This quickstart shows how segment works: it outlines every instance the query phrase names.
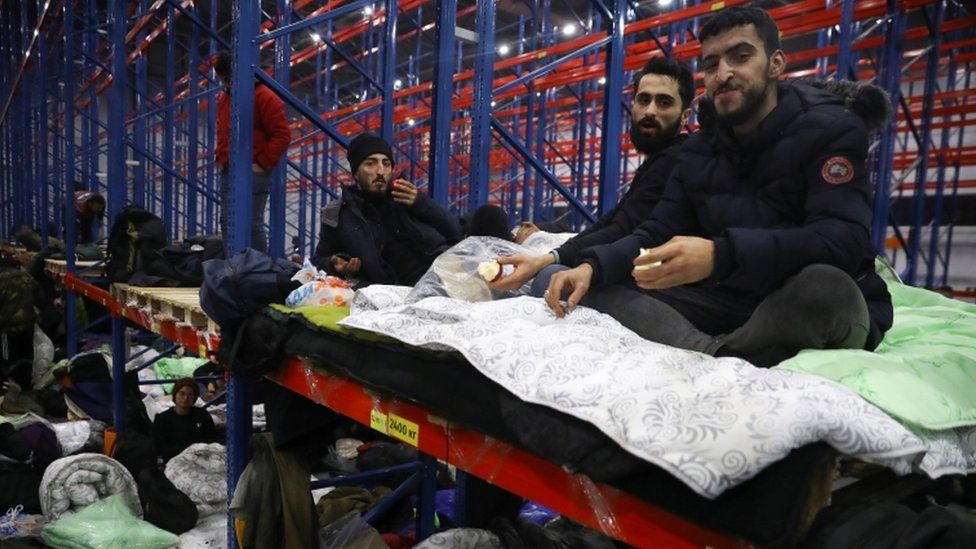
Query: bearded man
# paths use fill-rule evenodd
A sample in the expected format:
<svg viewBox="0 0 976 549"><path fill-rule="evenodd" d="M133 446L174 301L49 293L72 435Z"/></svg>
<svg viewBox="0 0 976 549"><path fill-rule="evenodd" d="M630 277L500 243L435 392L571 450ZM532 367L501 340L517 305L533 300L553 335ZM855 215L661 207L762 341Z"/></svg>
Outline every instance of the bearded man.
<svg viewBox="0 0 976 549"><path fill-rule="evenodd" d="M407 180L393 177L394 159L391 145L376 135L366 133L358 136L349 143L347 156L355 184L343 187L341 196L323 209L320 237L313 260L315 265L329 273L354 280L359 286L375 283L413 286L439 254L461 239L461 229L458 219Z"/></svg>
<svg viewBox="0 0 976 549"><path fill-rule="evenodd" d="M546 254L533 256L523 255L499 258L499 263L515 265L515 269L511 274L490 285L498 290L515 290L534 277L532 293L538 297L548 286L549 278L555 273L576 265L583 250L595 245L611 243L632 233L638 225L647 220L663 194L666 183L677 160L679 149L686 136L680 130L688 121L694 96L693 77L685 64L669 58L651 58L635 76L630 136L633 146L646 157L635 173L630 188L614 209L591 225L578 235Z"/></svg>
<svg viewBox="0 0 976 549"><path fill-rule="evenodd" d="M863 94L871 87L855 86L851 98L799 81L779 81L787 65L775 21L762 9L735 7L715 13L701 29L702 67L706 91L700 111L712 113L713 123L685 141L663 198L648 220L632 234L613 243L585 249L580 266L554 275L544 297L559 317L581 302L607 313L646 339L719 356L739 356L759 366L772 366L804 349L875 349L892 322L892 308L886 286L875 272L871 245L872 189L865 168L868 146L868 123L877 128L879 118L863 110Z"/></svg>

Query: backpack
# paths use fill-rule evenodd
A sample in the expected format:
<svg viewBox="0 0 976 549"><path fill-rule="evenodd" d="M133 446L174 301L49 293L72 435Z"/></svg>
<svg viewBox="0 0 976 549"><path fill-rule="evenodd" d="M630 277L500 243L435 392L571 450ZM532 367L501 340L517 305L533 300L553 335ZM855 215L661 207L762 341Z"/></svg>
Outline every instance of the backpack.
<svg viewBox="0 0 976 549"><path fill-rule="evenodd" d="M20 269L5 269L0 271L0 332L21 332L31 329L34 325L37 317L35 309L35 299L39 292L39 286L27 271Z"/></svg>
<svg viewBox="0 0 976 549"><path fill-rule="evenodd" d="M231 331L222 331L223 336L220 343L217 354L219 362L234 376L247 380L256 381L280 366L285 344L290 334L289 328L263 315L257 314L246 318L240 326Z"/></svg>
<svg viewBox="0 0 976 549"><path fill-rule="evenodd" d="M132 430L127 430L122 434L118 435L108 451L108 455L124 466L133 476L137 476L141 470L157 467L158 457L152 435Z"/></svg>
<svg viewBox="0 0 976 549"><path fill-rule="evenodd" d="M283 302L289 292L300 285L289 280L298 269L298 265L281 259L274 259L253 249L248 249L228 259L211 259L203 263L204 280L200 292L200 305L210 319L218 323L223 331L232 330L247 317L257 312L270 303Z"/></svg>
<svg viewBox="0 0 976 549"><path fill-rule="evenodd" d="M151 255L152 251L162 249L166 244L166 234L161 218L136 205L130 205L122 209L115 217L108 237L106 272L112 282L126 282L134 272L141 269L146 259L142 256Z"/></svg>
<svg viewBox="0 0 976 549"><path fill-rule="evenodd" d="M158 527L178 535L188 531L194 528L198 519L198 509L191 499L181 491L156 467L142 469L135 477L139 496L144 512L143 519Z"/></svg>

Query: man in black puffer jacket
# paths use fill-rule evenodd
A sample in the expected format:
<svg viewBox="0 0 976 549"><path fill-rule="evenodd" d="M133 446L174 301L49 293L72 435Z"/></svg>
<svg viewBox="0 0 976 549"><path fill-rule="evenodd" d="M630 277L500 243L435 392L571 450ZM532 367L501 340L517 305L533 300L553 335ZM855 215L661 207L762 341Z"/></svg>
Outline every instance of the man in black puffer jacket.
<svg viewBox="0 0 976 549"><path fill-rule="evenodd" d="M394 162L392 148L386 141L372 134L361 134L351 141L348 148L348 161L357 185L343 187L341 197L323 208L320 239L312 261L318 267L330 273L357 280L362 285L372 283L414 285L439 254L461 239L461 230L457 218L408 181L392 178Z"/></svg>
<svg viewBox="0 0 976 549"><path fill-rule="evenodd" d="M760 366L771 366L805 348L875 348L892 322L892 312L888 290L874 271L870 238L872 189L865 168L868 142L866 122L881 123L889 116L884 106L876 119L866 120L851 111L843 96L798 81L777 82L786 65L775 23L762 9L732 8L719 12L701 29L702 65L707 95L704 111L714 115L714 124L686 141L663 198L649 219L629 237L584 251L582 265L553 277L545 299L560 316L567 311L558 299L570 290L566 305L572 309L592 285L601 287L583 303L607 312L645 338L710 354L741 356ZM863 115L873 95L862 87L850 106Z"/></svg>

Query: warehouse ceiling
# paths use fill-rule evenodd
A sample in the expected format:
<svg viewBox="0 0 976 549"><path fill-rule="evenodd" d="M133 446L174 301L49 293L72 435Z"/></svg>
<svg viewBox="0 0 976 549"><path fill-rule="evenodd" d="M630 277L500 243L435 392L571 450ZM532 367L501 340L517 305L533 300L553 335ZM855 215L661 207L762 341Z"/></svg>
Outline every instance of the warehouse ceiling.
<svg viewBox="0 0 976 549"><path fill-rule="evenodd" d="M545 23L553 26L552 40L557 43L589 32L594 11L589 0L553 0L533 2L522 0L498 0L496 22L496 53L502 45L510 47L511 56L519 46L519 19L528 25ZM397 43L397 78L405 86L433 80L434 62L433 53L436 49L436 34L431 30L436 17L436 2L429 2L418 12L414 9L409 17L401 15L398 21L398 36L403 36L424 27L425 31ZM378 92L347 65L329 72L333 83L345 84L344 89L333 106L338 107L358 103L367 98L376 96ZM187 17L178 17L174 26L177 42L176 76L186 74L189 45L191 41L193 24ZM157 40L147 50L149 80L159 86L166 81L166 40ZM311 61L292 66L293 91L300 97L314 97L315 65L313 57ZM292 52L305 50L316 43L316 35L327 36L328 29L325 24L292 34L291 45ZM654 16L674 9L669 5L664 7L661 0L629 2L637 20ZM468 31L476 31L475 0L459 0L457 26ZM218 7L216 31L229 42L232 32L230 2L213 2ZM816 48L816 33L786 39L785 46L787 52ZM335 33L368 20L371 15L366 10L348 15L334 22L332 29ZM358 40L343 42L339 47L350 56L356 57L376 45ZM470 69L473 65L474 47L468 42L462 46L461 68ZM274 45L261 49L261 63L270 73L274 62ZM273 20L277 4L276 0L262 0L263 21ZM195 12L202 21L210 21L211 2L196 2ZM209 51L209 42L201 32L202 40L197 44L203 59ZM777 7L790 3L776 0L752 3L767 8ZM539 49L544 45L527 38L521 45L527 50ZM414 63L416 70L408 75L409 62L419 49L422 57ZM315 1L313 7L299 10L295 19L309 15L320 3ZM792 64L792 69L811 68L813 60L803 65ZM654 38L650 32L644 32L637 40L648 40ZM923 20L909 22L909 27L924 25ZM361 63L375 68L378 64L367 59ZM376 10L382 9L383 3L378 1L373 5ZM571 26L573 33L561 31ZM507 56L497 53L498 59Z"/></svg>

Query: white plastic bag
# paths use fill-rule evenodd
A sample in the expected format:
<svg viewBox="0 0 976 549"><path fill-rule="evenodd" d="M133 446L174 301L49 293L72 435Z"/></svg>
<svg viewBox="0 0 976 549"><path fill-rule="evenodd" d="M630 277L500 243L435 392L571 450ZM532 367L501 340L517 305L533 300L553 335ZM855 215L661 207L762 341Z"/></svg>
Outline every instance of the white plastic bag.
<svg viewBox="0 0 976 549"><path fill-rule="evenodd" d="M39 326L35 324L33 336L33 345L34 355L32 369L32 385L36 388L40 387L40 382L54 367L54 346L52 342Z"/></svg>
<svg viewBox="0 0 976 549"><path fill-rule="evenodd" d="M302 268L290 280L302 282L302 286L292 291L286 299L285 304L291 307L312 306L334 306L341 307L350 305L355 294L347 281L327 274L319 270L306 258Z"/></svg>
<svg viewBox="0 0 976 549"><path fill-rule="evenodd" d="M446 296L470 302L483 301L529 294L530 283L524 284L519 290L512 292L500 292L489 288L482 275L478 273L478 264L495 261L500 257L521 254L535 255L531 250L513 242L493 237L476 236L466 238L440 255L417 283L406 299L406 303L412 303L428 297L439 296Z"/></svg>

